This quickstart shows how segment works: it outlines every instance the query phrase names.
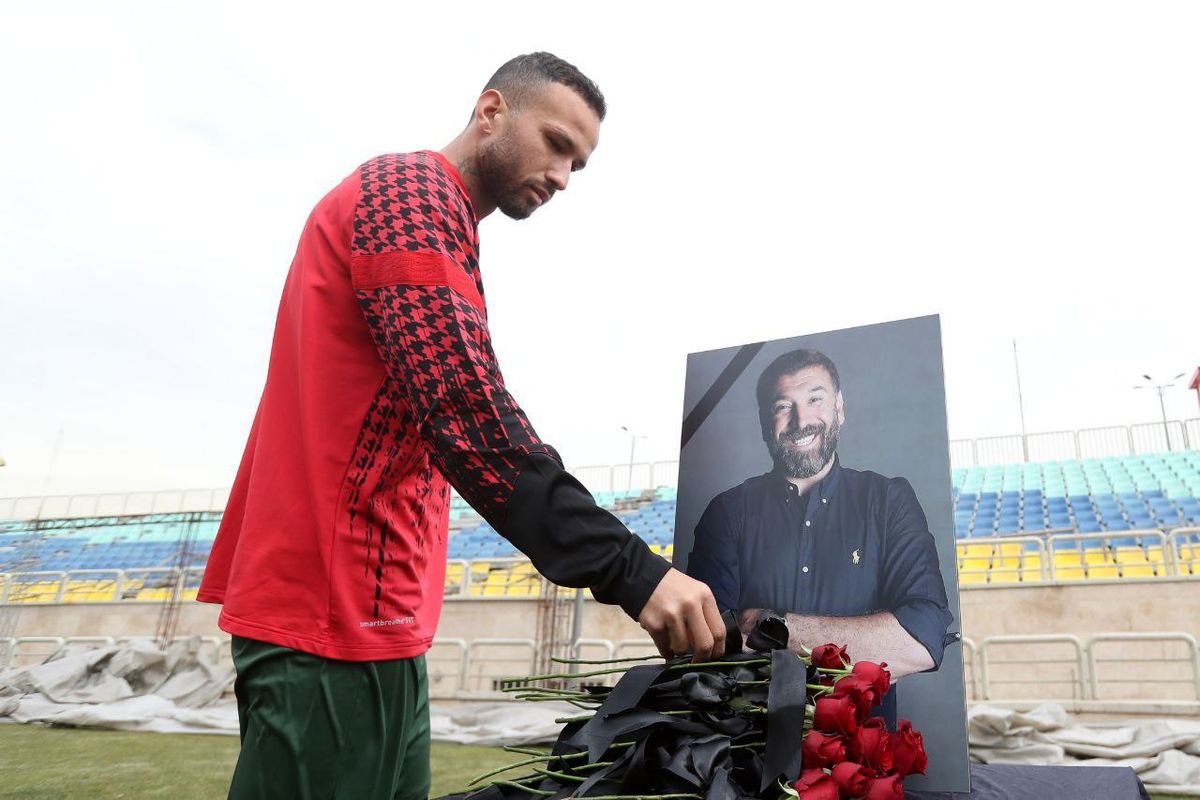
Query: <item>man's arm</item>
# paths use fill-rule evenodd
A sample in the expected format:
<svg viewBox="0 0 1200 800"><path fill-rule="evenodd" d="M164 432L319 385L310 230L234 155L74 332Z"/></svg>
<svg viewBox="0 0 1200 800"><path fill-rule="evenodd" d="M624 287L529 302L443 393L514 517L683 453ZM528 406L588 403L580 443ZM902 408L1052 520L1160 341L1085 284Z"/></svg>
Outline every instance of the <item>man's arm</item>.
<svg viewBox="0 0 1200 800"><path fill-rule="evenodd" d="M845 647L852 661L886 662L893 679L930 669L936 666L927 649L903 628L891 612L885 611L862 616L838 617L769 612L785 618L789 629L789 649L802 654L821 644L832 643ZM746 633L763 612L755 608L742 613L743 627Z"/></svg>
<svg viewBox="0 0 1200 800"><path fill-rule="evenodd" d="M670 567L612 515L597 506L585 488L564 470L556 452L540 440L520 407L506 389L493 352L482 301L473 280L451 254L462 255L462 246L452 232L463 225L462 217L412 177L412 172L383 165L364 168L349 266L355 296L390 379L432 460L455 488L499 532L530 557L536 567L554 583L591 588L598 601L616 603L646 628L665 653L692 649L700 659L723 647L724 629L708 588L678 573L666 580ZM408 228L419 218L422 239L414 241ZM420 209L404 207L406 201L420 203Z"/></svg>
<svg viewBox="0 0 1200 800"><path fill-rule="evenodd" d="M947 628L952 620L933 538L911 485L900 478L888 483L884 558L885 562L880 591L885 609L864 616L838 617L796 614L776 614L787 619L791 649L809 648L829 642L845 646L852 660L886 661L894 677L936 669L941 662ZM752 609L742 614L743 627L750 625L760 612Z"/></svg>

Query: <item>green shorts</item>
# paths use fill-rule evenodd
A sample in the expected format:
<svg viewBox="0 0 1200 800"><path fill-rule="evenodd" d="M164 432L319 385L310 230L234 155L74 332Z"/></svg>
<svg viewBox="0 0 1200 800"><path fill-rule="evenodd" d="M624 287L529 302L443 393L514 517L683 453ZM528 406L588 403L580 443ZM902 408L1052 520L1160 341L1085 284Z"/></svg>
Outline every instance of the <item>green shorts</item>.
<svg viewBox="0 0 1200 800"><path fill-rule="evenodd" d="M241 749L229 793L230 800L330 800L426 800L430 787L430 734L427 675L424 657L372 662L335 661L280 646L234 636L231 649L237 673L235 688L241 729Z"/></svg>

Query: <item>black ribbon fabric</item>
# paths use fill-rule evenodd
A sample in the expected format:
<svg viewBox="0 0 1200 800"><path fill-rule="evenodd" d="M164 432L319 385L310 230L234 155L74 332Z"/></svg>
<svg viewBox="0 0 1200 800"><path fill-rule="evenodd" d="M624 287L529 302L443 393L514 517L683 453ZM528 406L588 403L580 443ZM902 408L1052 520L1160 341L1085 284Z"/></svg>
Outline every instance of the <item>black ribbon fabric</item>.
<svg viewBox="0 0 1200 800"><path fill-rule="evenodd" d="M759 792L763 790L780 775L799 776L802 767L801 756L807 698L807 668L797 655L787 650L777 649L771 653L771 681L769 685L766 742Z"/></svg>
<svg viewBox="0 0 1200 800"><path fill-rule="evenodd" d="M634 666L619 680L590 719L566 724L551 752L555 757L587 753L587 764L610 763L598 769L587 768L581 759L550 758L546 768L575 778L544 778L531 784L541 792L553 792L551 800L606 795L700 794L707 800L747 800L756 796L782 776L793 779L799 774L808 677L804 663L786 648L787 630L783 620L769 616L759 622L746 641L755 652L742 652L742 638L734 616L726 611L727 647L720 666L687 668L690 658L685 655L662 664ZM493 786L454 800L541 800L546 796L507 786ZM765 748L736 747L766 741ZM614 750L614 743L629 741L636 743Z"/></svg>

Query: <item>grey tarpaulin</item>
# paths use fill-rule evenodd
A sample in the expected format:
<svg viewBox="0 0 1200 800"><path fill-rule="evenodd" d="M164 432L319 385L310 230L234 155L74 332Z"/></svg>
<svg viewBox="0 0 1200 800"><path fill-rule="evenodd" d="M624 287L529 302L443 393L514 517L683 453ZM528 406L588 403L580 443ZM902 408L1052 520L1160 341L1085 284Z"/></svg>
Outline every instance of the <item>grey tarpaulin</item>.
<svg viewBox="0 0 1200 800"><path fill-rule="evenodd" d="M970 770L972 791L968 794L912 791L905 792L908 800L1021 800L1143 800L1151 799L1131 769L1109 767L994 765L972 764Z"/></svg>
<svg viewBox="0 0 1200 800"><path fill-rule="evenodd" d="M1200 719L1122 720L1114 723L1077 723L1057 704L1045 704L1025 713L984 705L975 705L967 712L971 759L989 764L1056 765L1099 767L1125 767L1133 770L1149 790L1179 795L1200 797Z"/></svg>
<svg viewBox="0 0 1200 800"><path fill-rule="evenodd" d="M238 733L236 705L223 697L233 684L233 666L219 666L197 638L175 642L162 651L149 640L137 640L128 644L91 649L65 649L43 664L11 669L0 674L0 721L25 723L34 722L135 731L210 733Z"/></svg>

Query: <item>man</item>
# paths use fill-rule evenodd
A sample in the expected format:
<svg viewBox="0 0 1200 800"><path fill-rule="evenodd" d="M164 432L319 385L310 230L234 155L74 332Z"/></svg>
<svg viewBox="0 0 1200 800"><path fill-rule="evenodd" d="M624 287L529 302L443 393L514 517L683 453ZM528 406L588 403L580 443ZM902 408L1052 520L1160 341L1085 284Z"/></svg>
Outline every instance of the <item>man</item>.
<svg viewBox="0 0 1200 800"><path fill-rule="evenodd" d="M786 616L794 650L830 642L845 646L853 660L886 661L895 678L939 667L951 618L934 541L912 487L906 480L842 467L837 457L838 437L847 417L837 367L826 355L814 350L796 350L778 357L761 374L756 391L763 439L774 462L774 469L720 494L711 501L697 526L687 572L712 587L720 608L741 609L743 626L749 626L767 609Z"/></svg>
<svg viewBox="0 0 1200 800"><path fill-rule="evenodd" d="M265 388L198 599L224 604L219 625L232 634L243 745L229 797L425 798L430 782L427 686L423 655L431 644L443 600L450 484L550 579L566 586L588 586L601 602L618 603L648 631L663 654L690 652L700 661L724 649L724 628L709 590L652 554L563 469L557 453L540 439L504 384L491 347L478 260L477 222L495 210L523 219L567 187L570 172L583 168L595 147L606 104L596 86L573 66L545 52L508 61L492 78L477 101L468 127L440 152L385 155L363 165L319 202L306 225L284 289Z"/></svg>

